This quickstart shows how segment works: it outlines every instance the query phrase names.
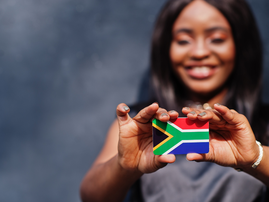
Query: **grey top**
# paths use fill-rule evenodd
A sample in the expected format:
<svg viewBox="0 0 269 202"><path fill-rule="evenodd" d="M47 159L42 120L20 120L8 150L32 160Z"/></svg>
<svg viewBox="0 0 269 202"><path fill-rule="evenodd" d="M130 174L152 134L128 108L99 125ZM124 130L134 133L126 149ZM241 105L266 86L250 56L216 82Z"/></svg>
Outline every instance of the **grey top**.
<svg viewBox="0 0 269 202"><path fill-rule="evenodd" d="M269 201L266 197L267 188L263 183L251 176L243 172L238 172L232 168L219 166L213 163L205 162L191 162L187 161L185 155L177 155L176 163L170 164L154 173L148 174L144 174L141 179L141 191L145 202L208 202L250 202L257 201L262 202Z"/></svg>

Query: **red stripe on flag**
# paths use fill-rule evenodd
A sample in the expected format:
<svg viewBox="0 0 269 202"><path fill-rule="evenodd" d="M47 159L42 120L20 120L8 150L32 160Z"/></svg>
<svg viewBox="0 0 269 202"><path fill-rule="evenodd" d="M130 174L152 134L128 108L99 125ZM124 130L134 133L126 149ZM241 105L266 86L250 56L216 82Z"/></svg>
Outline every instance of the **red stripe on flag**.
<svg viewBox="0 0 269 202"><path fill-rule="evenodd" d="M169 120L173 123L182 129L209 129L209 122L207 121L208 122L197 120L193 121L188 118L178 118L174 120Z"/></svg>

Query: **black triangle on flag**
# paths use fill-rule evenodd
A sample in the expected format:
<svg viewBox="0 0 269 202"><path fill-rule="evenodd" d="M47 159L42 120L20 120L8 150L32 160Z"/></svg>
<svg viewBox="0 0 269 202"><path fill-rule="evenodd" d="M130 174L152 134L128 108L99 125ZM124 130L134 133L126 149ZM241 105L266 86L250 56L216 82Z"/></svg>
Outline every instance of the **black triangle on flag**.
<svg viewBox="0 0 269 202"><path fill-rule="evenodd" d="M154 127L153 128L153 147L157 145L163 141L167 138L170 137L168 136L159 130Z"/></svg>

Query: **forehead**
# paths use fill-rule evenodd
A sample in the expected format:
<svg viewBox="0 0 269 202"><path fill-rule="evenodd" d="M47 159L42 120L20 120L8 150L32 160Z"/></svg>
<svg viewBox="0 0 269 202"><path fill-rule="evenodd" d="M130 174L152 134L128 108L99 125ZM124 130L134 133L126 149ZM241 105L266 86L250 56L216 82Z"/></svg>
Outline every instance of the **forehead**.
<svg viewBox="0 0 269 202"><path fill-rule="evenodd" d="M216 26L222 27L227 29L230 30L230 26L227 20L221 12L213 6L202 0L195 0L189 4L185 7L177 18L172 29L175 30L182 28L192 28L190 29L208 28Z"/></svg>

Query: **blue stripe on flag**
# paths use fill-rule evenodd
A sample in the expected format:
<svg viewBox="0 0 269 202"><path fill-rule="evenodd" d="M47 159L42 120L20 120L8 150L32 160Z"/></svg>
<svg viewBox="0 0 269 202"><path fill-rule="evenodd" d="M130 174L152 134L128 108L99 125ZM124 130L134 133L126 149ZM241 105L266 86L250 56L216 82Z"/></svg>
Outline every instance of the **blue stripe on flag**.
<svg viewBox="0 0 269 202"><path fill-rule="evenodd" d="M208 153L209 151L209 142L199 142L197 143L184 143L177 147L173 150L168 153L170 154L178 154L195 153Z"/></svg>

